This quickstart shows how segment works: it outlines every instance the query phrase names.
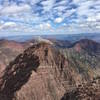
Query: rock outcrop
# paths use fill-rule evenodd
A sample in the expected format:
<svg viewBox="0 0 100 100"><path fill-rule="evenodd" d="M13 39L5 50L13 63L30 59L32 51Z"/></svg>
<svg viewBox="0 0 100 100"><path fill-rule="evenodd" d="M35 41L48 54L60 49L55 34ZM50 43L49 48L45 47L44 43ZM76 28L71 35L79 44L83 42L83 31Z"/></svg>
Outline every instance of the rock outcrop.
<svg viewBox="0 0 100 100"><path fill-rule="evenodd" d="M65 94L61 99L62 100L100 100L100 79L98 79L85 83L79 85L79 86L72 90L66 93Z"/></svg>

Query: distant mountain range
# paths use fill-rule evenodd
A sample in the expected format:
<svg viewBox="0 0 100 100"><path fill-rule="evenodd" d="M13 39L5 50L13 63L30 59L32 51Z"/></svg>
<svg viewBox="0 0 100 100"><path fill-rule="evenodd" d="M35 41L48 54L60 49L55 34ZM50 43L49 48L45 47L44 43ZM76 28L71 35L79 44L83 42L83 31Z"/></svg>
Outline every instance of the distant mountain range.
<svg viewBox="0 0 100 100"><path fill-rule="evenodd" d="M95 41L100 42L100 34L98 33L86 33L88 34L84 33L82 34L64 34L50 35L25 35L11 36L5 36L0 38L3 39L14 40L18 42L23 42L33 39L40 37L48 39L64 40L69 40L67 41L73 42L78 41L82 39L90 39Z"/></svg>

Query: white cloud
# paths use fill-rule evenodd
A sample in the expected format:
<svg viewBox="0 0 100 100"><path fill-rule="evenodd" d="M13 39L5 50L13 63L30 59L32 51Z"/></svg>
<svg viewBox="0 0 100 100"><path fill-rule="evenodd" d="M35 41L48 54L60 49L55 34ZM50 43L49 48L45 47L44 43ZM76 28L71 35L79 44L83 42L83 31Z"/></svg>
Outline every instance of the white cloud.
<svg viewBox="0 0 100 100"><path fill-rule="evenodd" d="M96 26L97 29L100 29L100 26Z"/></svg>
<svg viewBox="0 0 100 100"><path fill-rule="evenodd" d="M72 10L68 10L63 14L63 18L70 17L75 11L76 13L76 9L70 9Z"/></svg>
<svg viewBox="0 0 100 100"><path fill-rule="evenodd" d="M29 11L31 9L29 5L25 4L23 5L19 5L19 6L15 4L11 5L10 5L2 8L0 14L5 14L3 15L8 14L14 14L18 13L25 12Z"/></svg>
<svg viewBox="0 0 100 100"><path fill-rule="evenodd" d="M1 4L0 2L0 29L5 31L5 30L9 32L10 34L10 31L16 31L21 33L28 32L26 33L33 32L38 32L43 33L45 30L45 34L48 31L55 33L61 32L62 33L78 32L82 32L93 30L90 32L94 32L96 30L100 29L100 0L57 0L60 2L56 2L56 0L18 0L19 1L21 1L22 2L18 4L17 5L17 0L7 0L2 0L3 3ZM59 27L63 27L59 29ZM12 2L9 2L10 1Z"/></svg>
<svg viewBox="0 0 100 100"><path fill-rule="evenodd" d="M6 29L11 28L16 26L16 23L14 22L5 22L4 24L4 22L0 25L0 29Z"/></svg>
<svg viewBox="0 0 100 100"><path fill-rule="evenodd" d="M0 24L4 24L4 21L2 20L0 20Z"/></svg>
<svg viewBox="0 0 100 100"><path fill-rule="evenodd" d="M63 20L63 18L59 18L61 17L55 19L55 23L61 23Z"/></svg>
<svg viewBox="0 0 100 100"><path fill-rule="evenodd" d="M17 24L14 22L8 22L4 23L4 26L15 26Z"/></svg>
<svg viewBox="0 0 100 100"><path fill-rule="evenodd" d="M53 8L55 1L55 0L45 0L47 1L42 1L41 4L43 5L44 13L45 11L49 11Z"/></svg>
<svg viewBox="0 0 100 100"><path fill-rule="evenodd" d="M60 11L65 11L66 7L67 6L58 6L53 9Z"/></svg>
<svg viewBox="0 0 100 100"><path fill-rule="evenodd" d="M88 17L87 20L87 21L91 22L92 21L96 21L96 18L92 17Z"/></svg>
<svg viewBox="0 0 100 100"><path fill-rule="evenodd" d="M93 1L84 1L86 2L82 2L77 9L77 14L80 16L85 15L90 12L89 7L91 7L93 5Z"/></svg>
<svg viewBox="0 0 100 100"><path fill-rule="evenodd" d="M100 14L99 12L96 16L96 20L99 21L100 21Z"/></svg>
<svg viewBox="0 0 100 100"><path fill-rule="evenodd" d="M47 23L43 23L39 25L40 29L44 30L47 29L51 29L51 24Z"/></svg>

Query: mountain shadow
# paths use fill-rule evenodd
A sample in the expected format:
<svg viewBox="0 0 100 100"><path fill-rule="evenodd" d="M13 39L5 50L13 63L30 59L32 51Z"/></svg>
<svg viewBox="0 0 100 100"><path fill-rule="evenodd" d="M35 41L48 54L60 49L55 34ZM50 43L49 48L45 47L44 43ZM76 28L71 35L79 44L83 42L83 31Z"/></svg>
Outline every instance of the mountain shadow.
<svg viewBox="0 0 100 100"><path fill-rule="evenodd" d="M3 74L2 80L0 84L0 100L13 100L15 92L19 90L29 79L32 73L32 71L36 71L39 65L39 60L38 56L34 55L34 54L29 56L28 54L24 52L24 53L19 55L14 61L10 63L8 67L6 69L4 75Z"/></svg>

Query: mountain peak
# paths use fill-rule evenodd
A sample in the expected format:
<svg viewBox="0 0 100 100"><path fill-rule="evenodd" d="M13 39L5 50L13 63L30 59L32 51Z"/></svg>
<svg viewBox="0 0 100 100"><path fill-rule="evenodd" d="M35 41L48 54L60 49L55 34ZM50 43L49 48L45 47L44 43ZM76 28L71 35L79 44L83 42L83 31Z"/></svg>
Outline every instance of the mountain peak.
<svg viewBox="0 0 100 100"><path fill-rule="evenodd" d="M50 40L42 38L41 36L38 36L36 39L37 42L40 43L45 43L52 44L54 43L50 41Z"/></svg>
<svg viewBox="0 0 100 100"><path fill-rule="evenodd" d="M34 99L39 93L39 95L36 100L40 100L41 98L47 100L49 99L48 98L45 93L48 93L50 99L49 100L58 100L58 98L61 98L65 91L65 87L71 82L71 84L75 84L74 77L71 76L75 75L74 76L76 75L71 67L68 66L68 61L63 57L65 56L61 55L59 51L54 48L51 44L45 43L37 43L39 44L35 44L26 50L21 54L13 61L12 61L9 65L5 70L5 72L0 83L0 99L7 100L13 100L13 98L18 98L15 100L33 100L32 96L33 97L34 95ZM24 93L24 95L21 95L21 93ZM54 89L54 91L51 90ZM30 90L30 92L27 91ZM62 85L65 84L64 86ZM26 95L28 94L29 96ZM16 97L15 95L16 93ZM64 81L65 80L67 81ZM34 91L35 90L37 91ZM21 99L18 99L19 98ZM23 99L24 98L26 99Z"/></svg>
<svg viewBox="0 0 100 100"><path fill-rule="evenodd" d="M74 87L83 81L84 81L91 78L92 74L90 77L89 74L85 73L83 68L79 67L77 63L75 62L76 65L74 67L74 63L69 59L64 57L64 55L59 52L58 48L57 48L53 45L46 42L39 42L41 43L36 43L24 51L23 53L16 57L16 59L9 64L5 70L5 71L0 81L0 100L14 100L14 98L17 100L60 100L63 95L65 92L67 90ZM82 71L84 72L84 76L83 74L79 74L78 70L78 66L81 72Z"/></svg>
<svg viewBox="0 0 100 100"><path fill-rule="evenodd" d="M42 43L37 43L32 46L23 52L27 54L29 53L29 55L32 55L33 54L38 56L40 61L40 64L45 65L43 64L50 63L51 63L52 60L54 60L53 57L53 52L55 51L53 45L49 44L50 43L40 42Z"/></svg>
<svg viewBox="0 0 100 100"><path fill-rule="evenodd" d="M100 53L99 49L100 51L100 44L92 40L87 39L83 39L79 41L78 41L73 44L73 47L78 51L84 50L88 52L88 53L92 53L90 52L95 53Z"/></svg>

